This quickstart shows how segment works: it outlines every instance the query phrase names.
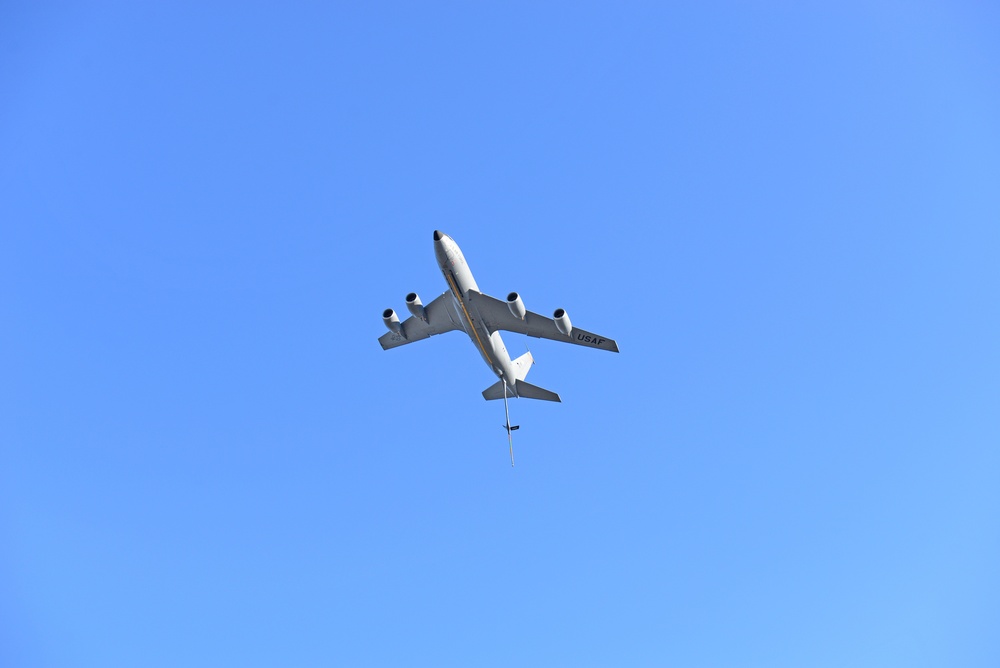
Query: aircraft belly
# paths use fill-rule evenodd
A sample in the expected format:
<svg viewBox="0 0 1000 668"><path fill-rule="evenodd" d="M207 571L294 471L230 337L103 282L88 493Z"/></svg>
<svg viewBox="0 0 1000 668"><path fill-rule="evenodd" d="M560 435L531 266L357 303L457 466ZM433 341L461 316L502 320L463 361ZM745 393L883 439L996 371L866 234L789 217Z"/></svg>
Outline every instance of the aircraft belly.
<svg viewBox="0 0 1000 668"><path fill-rule="evenodd" d="M508 384L513 382L514 376L510 357L508 353L499 331L495 331L489 335L490 346L494 363L494 370L498 369L503 372L503 378L508 380Z"/></svg>
<svg viewBox="0 0 1000 668"><path fill-rule="evenodd" d="M452 292L456 312L461 314L460 321L463 329L490 368L495 371L498 367L497 362L493 357L493 348L489 336L482 325L477 312L469 309L467 303ZM454 277L449 277L449 282L454 281Z"/></svg>

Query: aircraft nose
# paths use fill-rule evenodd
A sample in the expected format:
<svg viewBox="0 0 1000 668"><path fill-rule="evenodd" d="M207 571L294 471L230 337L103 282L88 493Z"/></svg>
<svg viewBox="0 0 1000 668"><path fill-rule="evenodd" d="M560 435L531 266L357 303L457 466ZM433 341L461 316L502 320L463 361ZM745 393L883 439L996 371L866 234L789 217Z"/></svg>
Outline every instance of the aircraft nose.
<svg viewBox="0 0 1000 668"><path fill-rule="evenodd" d="M440 241L445 235L441 232L439 230L435 230L433 234L433 237L434 241Z"/></svg>

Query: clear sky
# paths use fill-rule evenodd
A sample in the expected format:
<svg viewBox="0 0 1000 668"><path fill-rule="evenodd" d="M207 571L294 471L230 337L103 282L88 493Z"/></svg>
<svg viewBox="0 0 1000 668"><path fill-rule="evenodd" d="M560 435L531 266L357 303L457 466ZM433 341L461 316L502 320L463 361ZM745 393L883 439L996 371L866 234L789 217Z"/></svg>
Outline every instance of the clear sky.
<svg viewBox="0 0 1000 668"><path fill-rule="evenodd" d="M996 667L1000 661L1000 8L993 2L739 3L35 3L0 3L0 665L18 667L379 666ZM506 334L513 355L529 344L537 362L527 380L562 394L563 404L514 400L516 469L509 466L502 405L479 394L495 380L466 336L455 333L384 353L380 312L417 290L426 303L446 288L433 257L432 230L453 235L486 293L520 292L529 310L567 309L575 325L618 339L621 355Z"/></svg>

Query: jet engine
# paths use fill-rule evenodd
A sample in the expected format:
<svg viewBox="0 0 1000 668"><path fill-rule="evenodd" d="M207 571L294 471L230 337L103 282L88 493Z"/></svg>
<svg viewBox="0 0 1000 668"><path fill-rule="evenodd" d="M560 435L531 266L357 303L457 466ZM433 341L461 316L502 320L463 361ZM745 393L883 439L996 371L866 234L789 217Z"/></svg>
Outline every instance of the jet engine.
<svg viewBox="0 0 1000 668"><path fill-rule="evenodd" d="M406 305L411 314L423 321L426 322L427 320L425 309L417 293L411 292L405 298Z"/></svg>
<svg viewBox="0 0 1000 668"><path fill-rule="evenodd" d="M556 326L560 333L569 336L572 331L572 327L570 319L568 315L564 309L558 307L553 314L553 318Z"/></svg>
<svg viewBox="0 0 1000 668"><path fill-rule="evenodd" d="M519 295L515 292L510 292L507 297L507 304L510 311L513 315L521 320L524 320L526 312L524 305Z"/></svg>
<svg viewBox="0 0 1000 668"><path fill-rule="evenodd" d="M393 309L389 308L384 310L383 315L383 321L386 327L391 331L398 334L402 334L402 327L398 317Z"/></svg>

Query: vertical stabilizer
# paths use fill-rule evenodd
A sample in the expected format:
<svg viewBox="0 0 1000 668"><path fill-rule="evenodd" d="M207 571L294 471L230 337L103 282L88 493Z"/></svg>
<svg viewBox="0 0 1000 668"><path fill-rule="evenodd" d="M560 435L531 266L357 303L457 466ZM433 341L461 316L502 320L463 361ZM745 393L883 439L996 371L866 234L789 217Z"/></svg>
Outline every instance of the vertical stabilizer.
<svg viewBox="0 0 1000 668"><path fill-rule="evenodd" d="M529 351L512 361L513 370L517 381L524 380L534 362L533 357Z"/></svg>

